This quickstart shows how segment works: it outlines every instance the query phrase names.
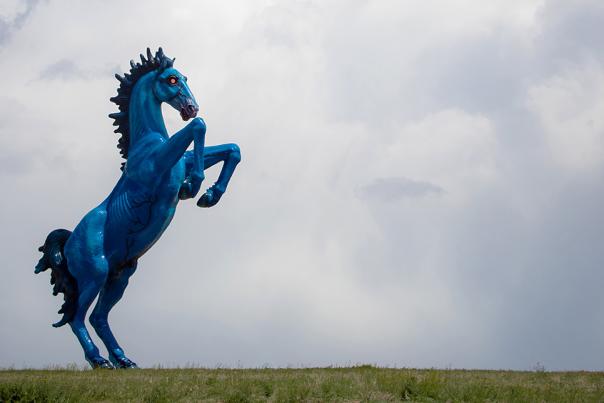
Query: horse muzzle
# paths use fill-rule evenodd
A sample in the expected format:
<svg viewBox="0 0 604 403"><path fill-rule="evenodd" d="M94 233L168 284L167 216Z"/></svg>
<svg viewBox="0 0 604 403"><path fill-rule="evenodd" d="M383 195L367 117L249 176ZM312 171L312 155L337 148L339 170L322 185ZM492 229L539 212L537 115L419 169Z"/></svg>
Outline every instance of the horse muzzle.
<svg viewBox="0 0 604 403"><path fill-rule="evenodd" d="M184 121L186 121L192 118L196 117L197 114L199 110L199 106L192 104L186 104L188 105L184 106L180 109L180 113L181 117Z"/></svg>

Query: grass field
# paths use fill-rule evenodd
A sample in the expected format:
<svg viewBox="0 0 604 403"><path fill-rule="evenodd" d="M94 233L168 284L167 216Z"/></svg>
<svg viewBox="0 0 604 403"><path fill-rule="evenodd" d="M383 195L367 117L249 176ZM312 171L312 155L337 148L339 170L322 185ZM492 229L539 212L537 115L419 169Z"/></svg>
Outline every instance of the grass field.
<svg viewBox="0 0 604 403"><path fill-rule="evenodd" d="M460 401L589 402L604 402L604 373L580 372L533 372L458 370L423 370L376 368L369 365L347 368L277 369L152 369L130 370L0 370L0 401L57 402L143 401L152 402L196 401L245 402L265 401L284 402L318 402L329 401L352 402L411 401Z"/></svg>

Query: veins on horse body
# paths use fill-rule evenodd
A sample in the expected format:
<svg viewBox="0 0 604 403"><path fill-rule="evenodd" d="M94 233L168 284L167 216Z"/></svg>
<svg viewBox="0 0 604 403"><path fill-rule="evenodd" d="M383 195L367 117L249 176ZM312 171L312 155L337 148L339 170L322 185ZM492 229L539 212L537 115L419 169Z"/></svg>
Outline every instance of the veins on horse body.
<svg viewBox="0 0 604 403"><path fill-rule="evenodd" d="M151 214L153 205L156 198L149 194L139 193L130 201L131 208L129 212L130 225L128 232L129 235L137 233L144 230L148 225L151 220ZM129 201L128 193L126 197Z"/></svg>
<svg viewBox="0 0 604 403"><path fill-rule="evenodd" d="M149 224L152 218L152 213L153 205L156 200L155 196L146 192L125 192L116 196L109 205L109 214L116 218L115 222L126 226L128 235L133 235L145 229Z"/></svg>

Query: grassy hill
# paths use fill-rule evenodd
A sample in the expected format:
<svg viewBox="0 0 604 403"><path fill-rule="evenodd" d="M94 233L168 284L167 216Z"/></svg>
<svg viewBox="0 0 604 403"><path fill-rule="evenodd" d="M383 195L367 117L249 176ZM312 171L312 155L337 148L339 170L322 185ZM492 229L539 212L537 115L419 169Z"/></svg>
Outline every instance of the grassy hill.
<svg viewBox="0 0 604 403"><path fill-rule="evenodd" d="M292 402L298 401L311 402L336 401L358 402L407 401L457 401L604 402L604 373L580 372L519 372L511 371L394 369L359 366L348 368L271 369L160 369L122 370L0 370L0 401L58 402L125 401L169 402L180 401L252 402L257 401Z"/></svg>

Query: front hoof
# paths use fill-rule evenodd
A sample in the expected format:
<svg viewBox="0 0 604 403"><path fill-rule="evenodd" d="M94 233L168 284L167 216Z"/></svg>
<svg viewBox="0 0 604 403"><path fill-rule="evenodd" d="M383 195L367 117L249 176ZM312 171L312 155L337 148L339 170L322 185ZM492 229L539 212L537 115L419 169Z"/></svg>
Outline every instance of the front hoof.
<svg viewBox="0 0 604 403"><path fill-rule="evenodd" d="M116 368L119 369L137 369L138 367L136 363L125 357L115 358L117 357L111 357L111 360Z"/></svg>
<svg viewBox="0 0 604 403"><path fill-rule="evenodd" d="M205 208L213 206L217 204L221 197L223 193L214 186L213 186L206 190L206 191L200 198L197 203L197 206Z"/></svg>
<svg viewBox="0 0 604 403"><path fill-rule="evenodd" d="M191 184L190 183L185 181L181 186L179 190L179 199L182 200L190 199L190 198L194 197L192 194Z"/></svg>
<svg viewBox="0 0 604 403"><path fill-rule="evenodd" d="M107 360L101 357L95 357L95 358L87 360L93 369L114 369L114 368L111 363Z"/></svg>

